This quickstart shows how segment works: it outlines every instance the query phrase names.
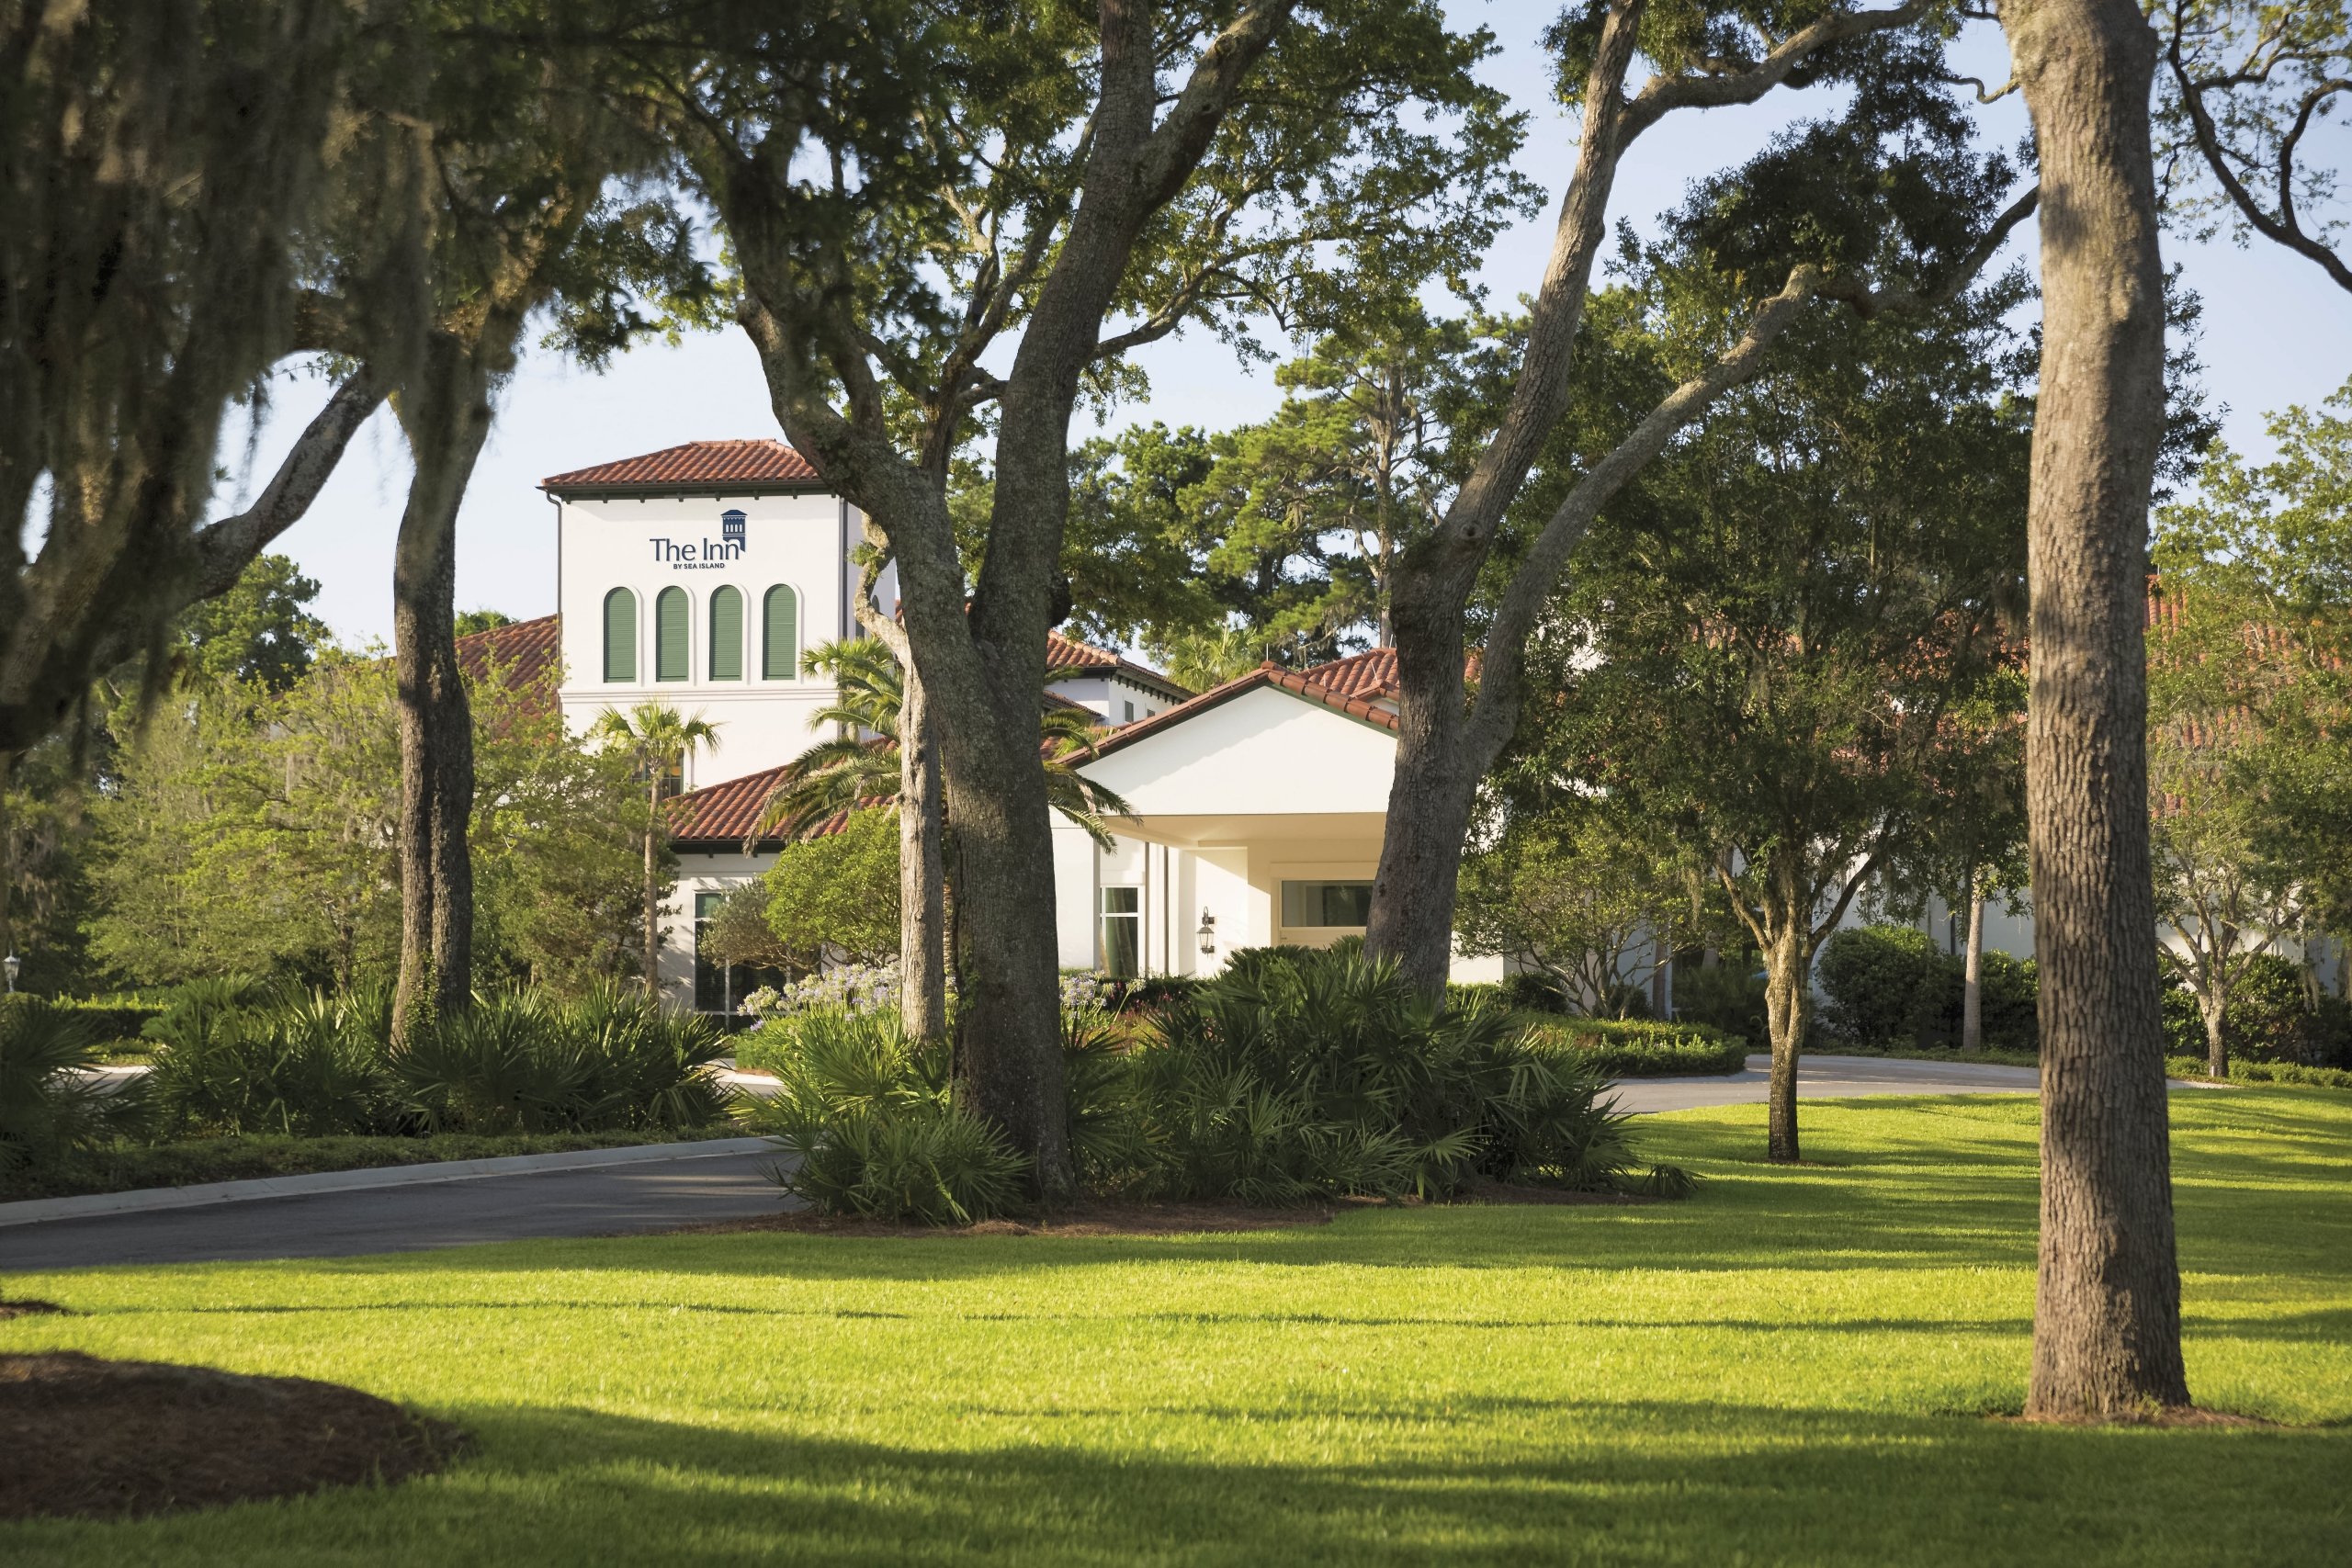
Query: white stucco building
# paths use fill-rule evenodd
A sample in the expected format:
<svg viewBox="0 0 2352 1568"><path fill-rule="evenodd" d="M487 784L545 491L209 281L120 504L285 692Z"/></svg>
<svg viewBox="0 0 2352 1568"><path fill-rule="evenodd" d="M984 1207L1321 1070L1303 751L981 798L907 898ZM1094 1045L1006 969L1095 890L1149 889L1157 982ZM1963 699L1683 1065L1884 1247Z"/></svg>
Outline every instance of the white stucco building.
<svg viewBox="0 0 2352 1568"><path fill-rule="evenodd" d="M664 989L677 1005L729 1011L750 985L695 956L695 926L728 891L766 869L779 844L744 845L780 769L821 738L809 720L835 694L805 662L809 648L858 632L851 608L860 572L848 558L862 531L854 508L824 490L807 462L779 441L700 442L551 477L542 485L556 512L559 614L469 637L474 653L545 672L570 728L582 732L605 710L656 702L716 724L719 741L686 760L673 812L681 874L668 908ZM1394 657L1382 649L1301 673L1265 669L1197 697L1134 660L1055 635L1047 649L1055 695L1090 709L1114 734L1084 770L1130 803L1108 852L1066 823L1054 829L1057 930L1062 966L1124 974L1213 974L1236 948L1281 942L1321 945L1363 930L1380 845L1396 747ZM1498 959L1459 964L1461 977L1494 978ZM887 573L876 597L896 592Z"/></svg>

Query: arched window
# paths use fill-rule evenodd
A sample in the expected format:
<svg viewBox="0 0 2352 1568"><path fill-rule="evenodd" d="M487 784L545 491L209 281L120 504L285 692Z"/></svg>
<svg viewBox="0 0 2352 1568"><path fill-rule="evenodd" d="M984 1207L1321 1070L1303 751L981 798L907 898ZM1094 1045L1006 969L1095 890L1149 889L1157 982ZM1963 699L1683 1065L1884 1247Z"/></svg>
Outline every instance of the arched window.
<svg viewBox="0 0 2352 1568"><path fill-rule="evenodd" d="M657 594L655 638L655 679L659 682L684 682L690 677L689 600L682 588L669 587Z"/></svg>
<svg viewBox="0 0 2352 1568"><path fill-rule="evenodd" d="M779 585L769 588L763 600L763 678L769 680L792 680L797 678L798 632L797 594L790 586Z"/></svg>
<svg viewBox="0 0 2352 1568"><path fill-rule="evenodd" d="M714 591L709 603L709 680L736 682L742 679L744 643L743 600L740 590L724 584Z"/></svg>
<svg viewBox="0 0 2352 1568"><path fill-rule="evenodd" d="M604 607L604 680L607 682L633 682L637 678L638 613L636 594L627 588L615 588L605 596Z"/></svg>

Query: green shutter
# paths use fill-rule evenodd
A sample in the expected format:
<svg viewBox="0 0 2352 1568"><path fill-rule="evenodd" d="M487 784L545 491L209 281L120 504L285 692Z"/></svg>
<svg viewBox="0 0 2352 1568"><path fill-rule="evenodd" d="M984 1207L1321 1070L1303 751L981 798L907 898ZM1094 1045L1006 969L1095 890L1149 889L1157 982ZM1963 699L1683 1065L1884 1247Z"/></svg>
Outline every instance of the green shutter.
<svg viewBox="0 0 2352 1568"><path fill-rule="evenodd" d="M656 622L655 680L662 682L678 682L689 679L689 604L684 590L673 587L662 590L657 598Z"/></svg>
<svg viewBox="0 0 2352 1568"><path fill-rule="evenodd" d="M797 594L791 587L780 585L767 591L763 602L763 677L769 680L791 680L797 678L798 628Z"/></svg>
<svg viewBox="0 0 2352 1568"><path fill-rule="evenodd" d="M741 681L743 673L743 602L740 591L731 586L721 586L713 592L709 607L709 678L714 681Z"/></svg>
<svg viewBox="0 0 2352 1568"><path fill-rule="evenodd" d="M623 587L610 591L605 601L604 659L604 680L608 682L630 682L636 681L637 622L636 598L632 592Z"/></svg>

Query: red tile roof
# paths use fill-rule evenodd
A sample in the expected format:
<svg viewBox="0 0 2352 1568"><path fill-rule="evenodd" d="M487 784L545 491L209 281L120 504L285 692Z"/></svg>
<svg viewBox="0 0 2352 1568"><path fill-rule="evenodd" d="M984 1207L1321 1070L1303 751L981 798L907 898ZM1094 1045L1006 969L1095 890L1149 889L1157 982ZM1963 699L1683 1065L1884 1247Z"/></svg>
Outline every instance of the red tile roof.
<svg viewBox="0 0 2352 1568"><path fill-rule="evenodd" d="M1362 696L1351 695L1316 678L1317 671L1288 671L1268 662L1248 674L1160 712L1118 728L1095 746L1097 758L1169 728L1254 690L1268 687L1283 690L1361 721L1394 731L1399 727L1396 713Z"/></svg>
<svg viewBox="0 0 2352 1568"><path fill-rule="evenodd" d="M1302 671L1304 675L1329 689L1349 697L1395 696L1399 688L1396 651L1393 648L1379 647Z"/></svg>
<svg viewBox="0 0 2352 1568"><path fill-rule="evenodd" d="M1160 672L1125 659L1118 654L1049 630L1046 635L1046 661L1049 668L1077 670L1091 674L1117 675L1181 702L1193 695L1188 689L1174 682Z"/></svg>
<svg viewBox="0 0 2352 1568"><path fill-rule="evenodd" d="M582 468L545 479L540 488L558 494L730 490L748 491L769 486L801 490L822 482L808 460L779 440L769 439L695 441L645 455Z"/></svg>
<svg viewBox="0 0 2352 1568"><path fill-rule="evenodd" d="M455 647L460 668L467 676L480 682L495 672L508 686L525 694L527 705L535 711L553 712L560 668L560 616L553 615L499 626L457 637Z"/></svg>
<svg viewBox="0 0 2352 1568"><path fill-rule="evenodd" d="M779 765L679 795L665 803L675 846L694 851L742 850L756 829L770 793L785 775L789 764ZM838 834L846 824L848 813L840 811L800 836L808 840ZM772 833L758 840L758 848L776 848L781 840ZM879 796L859 802L862 807L888 804Z"/></svg>

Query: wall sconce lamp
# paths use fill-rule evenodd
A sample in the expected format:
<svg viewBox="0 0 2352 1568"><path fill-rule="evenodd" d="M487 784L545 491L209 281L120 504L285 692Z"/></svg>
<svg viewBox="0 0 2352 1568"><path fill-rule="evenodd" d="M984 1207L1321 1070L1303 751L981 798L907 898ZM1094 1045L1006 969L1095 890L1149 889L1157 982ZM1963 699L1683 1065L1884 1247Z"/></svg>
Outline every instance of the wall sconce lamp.
<svg viewBox="0 0 2352 1568"><path fill-rule="evenodd" d="M1216 952L1216 922L1214 915L1204 907L1197 931L1199 950L1203 954L1213 954Z"/></svg>

